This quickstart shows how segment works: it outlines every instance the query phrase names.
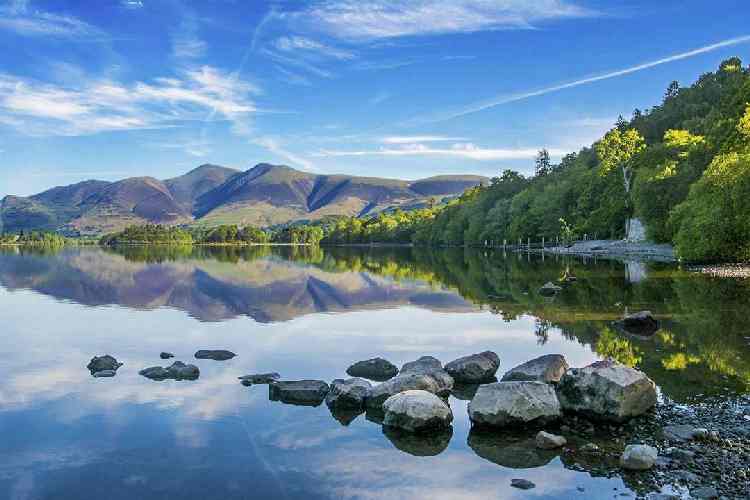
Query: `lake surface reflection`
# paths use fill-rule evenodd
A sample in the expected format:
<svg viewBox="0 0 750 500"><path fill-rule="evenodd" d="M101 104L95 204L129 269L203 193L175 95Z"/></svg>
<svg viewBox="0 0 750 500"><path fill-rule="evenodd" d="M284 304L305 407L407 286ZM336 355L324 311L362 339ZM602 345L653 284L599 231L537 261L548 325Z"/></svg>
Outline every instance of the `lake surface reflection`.
<svg viewBox="0 0 750 500"><path fill-rule="evenodd" d="M266 386L242 387L236 377L247 373L279 371L284 379L331 379L345 377L345 368L354 361L380 355L399 365L427 354L445 361L489 349L501 355L501 372L541 354L561 353L576 367L609 355L644 370L658 383L663 396L684 403L748 392L750 385L750 348L744 326L750 288L747 282L711 279L686 273L668 265L579 260L461 250L430 251L404 248L135 248L113 250L71 249L55 252L10 250L0 253L0 316L5 339L0 348L0 498L40 499L261 498L606 498L637 487L615 475L594 474L555 452L540 452L529 446L529 436L473 432L466 414L466 392L450 397L455 419L452 432L421 438L382 430L376 415L331 415L327 407L300 407L269 401ZM177 359L199 365L202 374L197 381L152 381L138 375L140 368L163 364L159 352L172 351ZM661 330L648 340L622 335L610 325L626 311L649 309L661 320ZM94 379L84 367L92 356L110 353L125 364L112 379ZM567 273L577 275L578 281L553 299L539 296L538 287ZM193 353L201 348L229 349L240 355L229 361L194 360ZM538 487L526 492L510 488L511 478L531 479Z"/></svg>

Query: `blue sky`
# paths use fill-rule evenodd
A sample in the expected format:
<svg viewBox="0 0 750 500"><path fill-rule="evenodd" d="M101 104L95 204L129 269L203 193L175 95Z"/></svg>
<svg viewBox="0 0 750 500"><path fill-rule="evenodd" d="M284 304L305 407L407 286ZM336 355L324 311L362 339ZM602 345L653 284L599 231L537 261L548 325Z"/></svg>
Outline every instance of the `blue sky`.
<svg viewBox="0 0 750 500"><path fill-rule="evenodd" d="M701 73L714 70L722 59L736 55L750 60L750 4L745 0L608 0L318 0L312 1L180 0L114 0L86 1L0 0L0 139L0 194L28 195L50 187L92 178L110 180L143 175L165 178L179 175L201 164L213 163L244 169L266 160L320 173L343 173L412 179L443 173L495 174L507 167L531 173L534 153L545 146L557 157L591 143L613 124L617 116L658 104L670 80L690 84Z"/></svg>

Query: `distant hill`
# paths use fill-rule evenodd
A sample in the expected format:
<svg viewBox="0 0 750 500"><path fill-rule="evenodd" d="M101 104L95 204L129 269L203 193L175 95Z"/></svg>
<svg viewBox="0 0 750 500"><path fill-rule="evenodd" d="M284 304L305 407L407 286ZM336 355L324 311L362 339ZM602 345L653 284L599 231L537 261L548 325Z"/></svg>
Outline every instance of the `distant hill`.
<svg viewBox="0 0 750 500"><path fill-rule="evenodd" d="M99 234L122 229L128 225L145 223L214 225L230 223L245 225L267 226L302 220L313 220L332 215L364 215L398 207L411 208L427 204L431 198L439 200L459 195L466 189L487 180L483 177L470 175L447 175L413 181L340 175L318 175L296 170L287 166L262 163L245 172L215 165L203 165L181 176L161 181L151 177L139 177L110 182L92 180L53 189L28 197L6 196L0 206L0 219L3 231L12 232L23 230L54 230L72 234Z"/></svg>

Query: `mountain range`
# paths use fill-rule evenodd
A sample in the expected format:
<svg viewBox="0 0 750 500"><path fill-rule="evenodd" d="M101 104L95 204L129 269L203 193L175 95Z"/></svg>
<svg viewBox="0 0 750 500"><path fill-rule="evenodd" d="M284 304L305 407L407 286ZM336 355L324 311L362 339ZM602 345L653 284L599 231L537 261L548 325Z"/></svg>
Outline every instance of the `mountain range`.
<svg viewBox="0 0 750 500"><path fill-rule="evenodd" d="M487 181L485 177L473 175L448 175L431 177L415 181L343 175L321 175L300 171L287 166L262 163L246 171L206 164L178 177L162 180L151 177L135 177L113 182L90 180L67 186L57 187L28 197L6 196L0 206L0 227L5 233L23 230L53 230L68 234L95 235L119 230L132 224L155 223L172 225L193 224L209 226L223 224L253 225L263 227L336 215L361 216L397 207L412 208L426 205L432 199L439 201L459 195L466 189Z"/></svg>

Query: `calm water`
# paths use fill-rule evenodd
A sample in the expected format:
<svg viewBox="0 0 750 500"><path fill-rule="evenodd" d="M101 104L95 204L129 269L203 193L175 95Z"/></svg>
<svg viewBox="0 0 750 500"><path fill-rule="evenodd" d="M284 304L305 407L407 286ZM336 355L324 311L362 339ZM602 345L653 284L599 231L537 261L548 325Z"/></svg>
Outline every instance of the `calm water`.
<svg viewBox="0 0 750 500"><path fill-rule="evenodd" d="M428 353L445 361L491 348L501 356L501 371L544 353L563 353L574 367L609 355L642 369L658 383L663 397L684 403L748 392L750 385L750 350L747 317L750 289L748 283L690 275L666 265L556 259L455 250L436 252L406 249L128 249L117 251L67 249L61 252L9 251L0 254L0 317L3 339L0 350L0 499L42 499L385 498L463 499L510 498L611 498L635 486L618 477L596 477L556 452L536 452L521 435L478 434L470 430L465 400L451 396L455 420L452 432L428 440L387 433L365 416L332 416L324 404L316 408L270 403L266 386L242 387L235 377L248 373L277 370L285 379L345 377L345 367L357 360L382 355L398 365ZM140 368L163 364L158 355L164 349L201 368L199 381L152 381L137 375ZM648 341L620 335L608 325L626 310L651 309L662 321L662 329ZM93 355L109 353L125 363L114 379L93 379L84 367ZM544 282L559 278L566 270L579 280L555 299L544 299L535 292ZM200 348L226 348L240 355L229 362L192 359ZM526 478L538 484L532 491L510 489L511 478Z"/></svg>

